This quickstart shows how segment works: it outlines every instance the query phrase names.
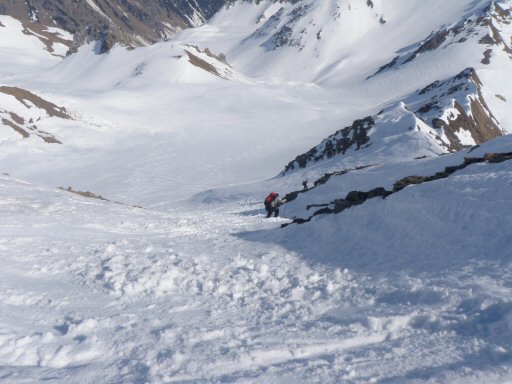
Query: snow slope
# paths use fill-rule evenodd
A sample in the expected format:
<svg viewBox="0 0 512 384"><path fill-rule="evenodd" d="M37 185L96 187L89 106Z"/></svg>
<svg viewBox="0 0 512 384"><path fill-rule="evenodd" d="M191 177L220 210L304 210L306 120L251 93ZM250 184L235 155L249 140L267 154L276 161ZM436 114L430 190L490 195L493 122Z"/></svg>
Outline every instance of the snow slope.
<svg viewBox="0 0 512 384"><path fill-rule="evenodd" d="M63 106L75 117L74 121L53 122L53 131L64 145L51 148L41 143L37 151L28 155L24 150L15 150L21 144L13 140L4 144L15 148L2 158L5 171L52 185L90 189L115 199L147 205L159 201L170 201L188 196L209 187L264 178L277 173L290 155L303 149L303 133L309 131L315 139L319 138L318 127L326 134L337 126L338 114L315 87L289 86L283 88L255 82L231 69L221 62L196 51L195 56L201 55L215 61L221 77L191 63L187 51L194 55L195 49L185 45L164 43L133 51L116 48L107 56L95 55L91 46L85 47L75 56L69 57L42 78L32 78L15 84L22 88L28 88L58 105ZM135 195L141 192L140 183L148 186L147 195ZM50 160L55 156L68 159L55 164ZM295 114L293 119L288 119L284 111ZM33 162L41 163L41 167L34 169ZM129 169L122 166L127 163L133 164ZM162 166L155 170L154 163Z"/></svg>
<svg viewBox="0 0 512 384"><path fill-rule="evenodd" d="M437 183L410 187L385 200L376 200L338 215L321 217L309 224L278 228L287 219L263 219L260 202L251 185L209 192L220 197L216 203L198 203L165 213L92 199L6 177L0 176L0 206L4 220L0 226L2 319L0 325L0 378L11 383L34 381L95 383L100 382L331 382L503 383L512 380L510 241L507 229L512 223L509 188L512 184L510 163L476 165ZM384 184L395 176L391 170L381 169L342 176L344 185ZM511 151L512 143L508 137L481 147L472 154ZM457 162L459 154L433 159L432 168ZM419 162L403 165L410 173L421 166Z"/></svg>
<svg viewBox="0 0 512 384"><path fill-rule="evenodd" d="M184 31L169 41L129 51L117 46L106 55L96 55L94 43L63 59L53 56L39 40L22 32L23 26L9 17L0 16L0 262L0 382L109 383L374 383L512 383L512 324L510 248L512 161L475 163L439 179L405 187L384 198L376 197L336 214L318 214L302 225L290 219L308 219L323 208L336 209L351 191L390 190L406 176L430 176L464 162L464 158L512 152L512 139L506 135L474 147L475 139L457 125L461 109L475 123L471 102L481 102L483 121L493 115L499 128L512 132L509 36L510 1L458 0L321 1L263 2L236 2L199 28ZM286 164L310 148L327 147L325 138L368 117L379 123L343 152L282 172ZM261 201L270 190L296 197L280 209L282 218L265 220ZM464 150L448 154L448 131L433 126L435 121L452 126ZM450 36L433 50L424 49L440 30ZM501 7L497 17L487 6ZM311 188L300 192L305 179ZM424 107L438 102L439 110ZM484 15L483 24L472 20Z"/></svg>
<svg viewBox="0 0 512 384"><path fill-rule="evenodd" d="M37 33L31 31L29 26L25 25L11 17L0 15L0 61L2 64L0 71L3 83L14 77L28 74L37 75L60 62L68 49L69 48L60 41L71 43L72 37L65 31L54 28L49 28L45 31L40 31ZM48 42L48 36L54 34L54 43Z"/></svg>

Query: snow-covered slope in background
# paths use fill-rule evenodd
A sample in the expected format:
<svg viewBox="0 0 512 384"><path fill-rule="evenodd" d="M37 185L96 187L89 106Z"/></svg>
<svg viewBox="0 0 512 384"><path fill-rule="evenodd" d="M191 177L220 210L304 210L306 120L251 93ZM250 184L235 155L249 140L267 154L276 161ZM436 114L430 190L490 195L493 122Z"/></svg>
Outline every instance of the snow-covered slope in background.
<svg viewBox="0 0 512 384"><path fill-rule="evenodd" d="M63 146L31 145L27 154L25 140L4 124L1 134L10 137L3 144L2 162L5 170L35 181L96 191L113 199L146 205L175 200L214 186L262 179L276 174L292 159L343 127L350 126L353 122L405 104L402 121L413 111L420 122L416 125L433 138L427 147L440 145L447 150L456 149L494 137L502 130L511 131L512 123L508 109L512 98L509 73L512 62L507 51L508 40L496 36L510 36L510 2L477 1L435 2L350 2L346 1L240 2L223 10L204 26L184 31L171 41L130 51L117 47L105 56L95 54L93 45L87 45L49 70L6 79L5 85L25 89L69 112L73 120L61 121L53 120L41 128L61 141ZM434 118L447 124L461 115L458 106L464 109L464 125L472 120L471 99L479 105L479 116L493 134L478 132L455 121L449 128L433 126ZM459 35L431 50L422 49L432 31L457 30ZM474 86L453 96L448 84L465 70L471 71ZM391 58L420 50L414 60L379 71ZM414 125L391 123L391 130L381 130L381 136L397 136L399 128ZM427 94L419 92L429 84L446 84ZM20 54L3 59L12 67ZM488 64L480 62L488 50L492 50ZM145 184L148 190L141 196L138 184ZM496 46L485 36L495 34ZM403 130L404 147L410 132ZM471 28L462 29L456 26L468 24L472 20ZM429 103L435 112L424 112ZM185 161L190 167L175 166Z"/></svg>
<svg viewBox="0 0 512 384"><path fill-rule="evenodd" d="M63 29L72 34L72 42L67 47L66 52L73 53L82 45L95 41L97 51L103 53L107 52L116 44L121 44L127 47L138 47L169 39L184 28L193 27L200 25L222 7L229 0L191 0L169 1L108 0L65 1L31 0L29 1L3 1L0 5L0 15L9 15L21 21L24 25L37 30L46 27L55 27Z"/></svg>
<svg viewBox="0 0 512 384"><path fill-rule="evenodd" d="M439 0L425 2L414 0L406 2L398 0L383 1L351 1L343 0L319 2L303 0L296 2L283 2L261 1L258 6L241 2L234 6L218 13L210 23L201 28L184 31L183 34L203 44L208 44L225 53L236 66L251 74L260 77L267 75L312 82L326 86L357 82L374 73L376 63L385 64L397 55L402 56L423 47L415 55L424 62L421 67L411 66L410 70L415 71L417 81L429 81L431 76L447 77L462 69L461 65L469 66L468 59L481 61L484 56L483 51L490 48L483 45L475 48L479 40L488 34L503 30L505 37L510 33L509 16L510 1L506 0L492 2L488 0L446 2ZM438 46L426 44L438 30L450 30L457 29L458 35ZM505 49L510 43L505 39L495 43ZM423 73L418 77L417 69L422 69ZM407 81L394 86L406 86Z"/></svg>
<svg viewBox="0 0 512 384"><path fill-rule="evenodd" d="M63 59L73 37L65 31L55 28L41 28L35 31L32 29L35 25L27 24L23 25L20 21L8 16L0 16L0 61L2 64L0 68L0 73L4 82L9 81L13 76L24 74L37 74L54 66Z"/></svg>
<svg viewBox="0 0 512 384"><path fill-rule="evenodd" d="M16 140L10 127L2 126L2 134L12 138L3 142L2 163L5 171L53 185L94 190L113 199L148 205L155 202L175 200L212 186L264 178L277 173L292 153L302 151L304 134L314 136L315 140L335 129L339 115L326 101L317 88L292 85L281 87L265 84L249 78L223 62L219 52L197 49L186 42L176 41L130 51L118 47L106 55L96 55L91 45L85 46L75 55L69 57L43 75L27 76L23 79L11 82L67 110L74 120L54 121L44 129L55 135L63 145L50 147L41 142L32 146L28 154L26 142L20 137ZM139 184L147 185L147 192L140 196ZM324 132L320 135L316 131L319 127ZM34 161L40 166L33 168Z"/></svg>

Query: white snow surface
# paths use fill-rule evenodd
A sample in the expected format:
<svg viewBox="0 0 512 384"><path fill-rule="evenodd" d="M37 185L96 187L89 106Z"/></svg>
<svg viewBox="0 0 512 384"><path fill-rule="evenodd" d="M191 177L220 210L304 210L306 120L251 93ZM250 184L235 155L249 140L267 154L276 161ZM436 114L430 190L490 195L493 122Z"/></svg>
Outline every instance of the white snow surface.
<svg viewBox="0 0 512 384"><path fill-rule="evenodd" d="M117 46L106 55L96 55L92 43L64 59L51 55L36 37L23 34L20 22L0 15L0 85L24 89L66 110L72 119L52 117L41 107L0 92L0 116L29 124L63 142L52 145L33 133L26 139L3 122L0 130L0 383L349 383L512 383L512 208L512 161L473 164L443 179L408 187L384 199L375 198L335 215L319 215L306 224L281 227L295 217L307 218L318 208L306 209L310 205L328 205L353 190L392 189L394 182L411 175L429 176L462 163L465 157L512 152L512 136L505 136L459 153L444 154L435 131L408 111L403 101L432 82L450 78L472 66L481 80L484 99L504 130L512 133L512 60L503 47L494 46L490 64L481 63L485 47L480 29L462 43L448 43L403 65L377 74L378 68L414 50L433 32L476 16L490 0L372 0L373 8L364 0L299 1L294 4L264 0L257 3L237 2L198 28L183 31L169 41L129 51ZM276 177L288 162L354 120L373 115L382 120L372 146ZM280 218L265 218L261 201L272 189L284 194L302 189L304 179L311 184L329 172L348 171L282 205ZM76 191L91 191L110 200L91 199L56 187L69 187ZM499 33L510 41L510 24L501 23ZM458 137L471 146L473 137L461 130ZM493 2L504 10L511 8L511 0Z"/></svg>
<svg viewBox="0 0 512 384"><path fill-rule="evenodd" d="M11 79L23 75L30 74L40 76L40 73L56 65L62 58L50 54L41 40L33 35L27 35L23 33L23 24L10 16L0 15L0 74L2 83L7 82ZM68 32L52 28L47 31L61 35L61 37L67 40L72 40ZM65 53L61 44L55 44L56 55Z"/></svg>
<svg viewBox="0 0 512 384"><path fill-rule="evenodd" d="M35 381L95 383L128 382L332 382L503 383L512 380L512 326L510 229L512 218L510 213L512 177L510 163L474 165L443 181L411 187L384 200L379 199L336 216L320 217L312 224L278 229L287 219L264 219L258 193L250 186L231 187L196 198L195 204L168 212L154 211L86 198L64 191L24 182L5 175L0 177L1 241L1 269L0 376L9 383ZM344 185L385 184L394 172L377 169L342 176ZM471 155L512 150L512 140L508 139L482 146ZM430 160L433 169L459 162L463 155L456 154ZM408 174L419 167L418 163L402 164L401 172Z"/></svg>

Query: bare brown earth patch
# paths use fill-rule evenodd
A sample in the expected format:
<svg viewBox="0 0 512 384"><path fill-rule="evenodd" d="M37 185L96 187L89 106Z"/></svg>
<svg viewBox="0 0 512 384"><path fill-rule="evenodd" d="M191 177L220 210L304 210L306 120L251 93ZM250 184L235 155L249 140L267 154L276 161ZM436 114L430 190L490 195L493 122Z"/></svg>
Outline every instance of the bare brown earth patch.
<svg viewBox="0 0 512 384"><path fill-rule="evenodd" d="M75 194L88 198L99 200L122 205L126 205L124 203L113 201L103 197L102 196L89 191L83 191L75 190L70 186L66 188L62 187L59 187L61 190ZM141 209L145 209L145 208L139 205L132 205L132 207Z"/></svg>
<svg viewBox="0 0 512 384"><path fill-rule="evenodd" d="M36 125L21 127L24 121L21 117L21 122L16 123L8 119L2 118L2 123L6 126L10 127L18 133L25 139L29 137L31 133L32 133L44 140L46 143L53 144L62 144L62 142L57 139L50 133L39 130Z"/></svg>
<svg viewBox="0 0 512 384"><path fill-rule="evenodd" d="M35 107L36 108L43 109L49 117L56 117L66 119L71 119L65 108L56 106L56 105L24 89L6 86L0 86L0 92L14 97L28 109ZM50 133L40 130L34 123L34 119L31 117L27 123L25 118L11 111L0 110L1 121L4 125L13 129L24 138L28 138L32 133L42 139L47 143L55 144L63 144Z"/></svg>
<svg viewBox="0 0 512 384"><path fill-rule="evenodd" d="M76 190L71 187L66 188L60 187L58 188L64 190L66 190L65 191L83 196L84 197L96 199L106 201L111 201L101 196L89 191L80 191Z"/></svg>
<svg viewBox="0 0 512 384"><path fill-rule="evenodd" d="M69 50L72 45L72 40L68 40L64 39L61 35L55 32L48 31L47 27L41 24L27 21L22 23L23 27L24 28L22 32L26 35L31 35L37 37L46 47L47 51L53 54L55 52L53 46L55 44L59 43L65 45ZM64 57L61 55L53 55L55 56Z"/></svg>
<svg viewBox="0 0 512 384"><path fill-rule="evenodd" d="M60 107L32 93L27 90L21 88L8 86L0 86L0 92L14 97L20 102L28 108L31 108L33 105L41 109L45 110L49 117L57 117L65 119L71 119L71 118L64 107ZM28 104L27 101L33 104L32 105Z"/></svg>
<svg viewBox="0 0 512 384"><path fill-rule="evenodd" d="M206 61L191 53L189 50L184 51L188 54L189 62L193 65L213 74L217 76L222 77L214 66Z"/></svg>
<svg viewBox="0 0 512 384"><path fill-rule="evenodd" d="M12 128L24 138L28 138L30 136L28 132L18 125L11 121L7 119L3 118L2 121L3 124Z"/></svg>
<svg viewBox="0 0 512 384"><path fill-rule="evenodd" d="M10 112L10 115L13 121L18 124L25 124L25 119L22 117L13 112Z"/></svg>
<svg viewBox="0 0 512 384"><path fill-rule="evenodd" d="M52 135L46 132L40 131L38 131L40 132L35 134L42 139L47 143L52 144L62 144L62 142L57 139ZM35 128L37 129L38 128L34 126L34 128Z"/></svg>

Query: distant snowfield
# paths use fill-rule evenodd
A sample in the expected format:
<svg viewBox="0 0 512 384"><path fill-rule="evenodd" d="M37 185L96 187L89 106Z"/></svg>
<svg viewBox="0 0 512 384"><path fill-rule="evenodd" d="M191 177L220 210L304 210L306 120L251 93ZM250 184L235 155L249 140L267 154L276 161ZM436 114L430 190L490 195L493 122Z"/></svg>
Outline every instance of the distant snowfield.
<svg viewBox="0 0 512 384"><path fill-rule="evenodd" d="M291 156L314 144L324 136L340 128L338 107L316 87L291 84L282 86L231 81L217 77L190 64L182 48L166 44L160 44L134 52L118 48L106 56L95 56L92 47L84 47L76 57L70 57L44 76L16 83L21 88L42 89L41 95L68 109L75 121L44 120L40 126L56 135L65 145L57 148L35 143L36 150L28 156L21 143L5 140L4 145L10 155L3 158L4 169L24 177L53 185L91 189L114 199L147 205L159 201L173 201L212 187L267 178L278 173ZM139 195L142 183L148 187L147 195ZM41 165L36 170L32 165L35 161ZM359 114L353 110L354 119ZM13 134L5 128L5 134Z"/></svg>
<svg viewBox="0 0 512 384"><path fill-rule="evenodd" d="M40 129L51 133L65 145L56 148L38 140L27 146L14 138L17 134L5 126L0 133L3 150L0 156L4 170L20 177L54 186L71 186L80 190L91 190L114 200L147 206L161 205L172 206L173 202L209 188L261 180L278 174L289 161L337 130L351 124L353 120L377 113L394 101L437 80L453 76L471 65L481 68L493 88L483 89L503 128L512 132L512 121L509 113L512 96L509 80L491 74L508 72L510 58L497 53L492 66L480 64L482 48L464 51L457 44L419 59L399 71L390 71L369 79L364 79L392 59L396 52L421 41L442 24L471 15L488 2L482 1L436 2L436 7L418 1L385 5L375 1L372 9L365 2L349 8L346 1L315 3L307 10L311 15L291 24L296 30L306 29L300 36L304 48L298 52L295 46L284 46L274 50L265 47L270 35L284 26L292 5L263 2L258 5L238 4L220 13L206 26L181 32L172 41L130 51L117 47L107 55L96 56L94 45L82 47L78 53L58 63L54 57L27 47L31 44L42 44L34 37L16 33L26 50L40 52L39 67L28 70L16 64L24 55L15 52L3 59L8 65L0 69L12 85L27 89L70 111L75 120L44 119L37 124ZM418 7L417 14L430 14L421 20L404 17ZM3 16L7 31L16 31L13 20ZM3 52L11 49L13 38L0 43ZM219 72L219 77L205 69L205 63ZM277 13L284 19L274 26L272 21ZM192 65L191 54L203 61ZM352 36L357 31L355 38L339 40L338 36ZM216 59L224 54L228 64ZM317 38L317 29L322 29L321 40ZM381 16L388 20L383 24L378 20ZM208 48L214 57L205 53Z"/></svg>
<svg viewBox="0 0 512 384"><path fill-rule="evenodd" d="M384 145L358 151L274 178L288 162L356 119L377 113L435 80L442 80L474 65L485 85L483 91L490 108L505 130L512 132L510 77L495 76L510 69L510 57L497 49L491 66L481 64L480 48L466 52L457 44L366 80L398 53L410 49L436 29L472 15L489 1L371 1L339 1L311 2L308 16L294 20L289 3L239 4L219 13L208 25L182 32L172 41L130 51L117 46L108 55L96 55L93 43L63 60L49 54L36 37L24 35L16 20L0 15L0 86L23 88L65 110L71 118L49 117L52 108L0 92L0 117L12 121L0 130L0 382L109 383L446 383L512 384L512 318L511 211L512 161L474 164L444 179L409 187L384 199L376 198L336 215L320 215L307 224L279 227L294 217L307 217L315 211L307 205L327 205L354 190L389 189L404 176L433 174L463 162L464 158L512 151L510 135L469 151L444 156L412 133L381 137ZM288 193L340 169L349 171L305 193L281 208L282 218L265 220L261 201L270 190ZM271 35L285 26L285 20L304 35L292 36L292 45L273 50ZM56 187L99 193L110 201L87 198ZM44 142L40 133L51 135L63 144ZM30 135L24 139L11 127L15 123Z"/></svg>

